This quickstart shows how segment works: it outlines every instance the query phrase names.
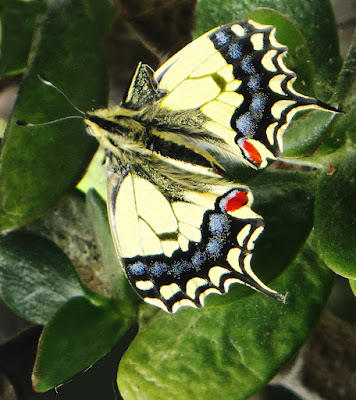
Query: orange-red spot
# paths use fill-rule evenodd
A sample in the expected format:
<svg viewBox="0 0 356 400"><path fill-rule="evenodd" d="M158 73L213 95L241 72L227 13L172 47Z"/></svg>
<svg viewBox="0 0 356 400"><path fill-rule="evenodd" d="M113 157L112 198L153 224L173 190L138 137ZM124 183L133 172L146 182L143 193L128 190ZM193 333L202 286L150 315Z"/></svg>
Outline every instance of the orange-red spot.
<svg viewBox="0 0 356 400"><path fill-rule="evenodd" d="M234 196L228 200L225 206L225 210L228 212L232 212L240 208L246 204L247 204L248 199L247 198L247 193L240 191L238 192L236 192Z"/></svg>
<svg viewBox="0 0 356 400"><path fill-rule="evenodd" d="M262 160L262 158L260 154L254 145L249 142L249 141L246 140L242 142L242 145L244 150L247 154L249 158L253 163L257 164L261 164Z"/></svg>

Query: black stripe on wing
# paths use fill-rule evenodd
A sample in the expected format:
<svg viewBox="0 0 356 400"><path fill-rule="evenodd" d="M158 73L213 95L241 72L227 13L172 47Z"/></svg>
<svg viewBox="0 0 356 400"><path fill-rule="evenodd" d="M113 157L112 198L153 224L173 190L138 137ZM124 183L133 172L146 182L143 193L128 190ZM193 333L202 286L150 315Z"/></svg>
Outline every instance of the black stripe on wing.
<svg viewBox="0 0 356 400"><path fill-rule="evenodd" d="M235 91L243 96L244 100L236 109L230 121L231 128L236 131L235 141L240 147L245 157L258 168L261 163L260 156L254 157L255 150L250 148L251 144L244 146L245 140L255 140L262 144L270 153L269 158L280 156L282 149L281 136L289 123L296 109L313 108L321 108L331 111L338 112L335 108L312 98L299 94L293 89L292 85L296 77L295 73L287 68L281 60L287 51L287 47L278 43L274 36L275 29L273 26L261 25L251 21L241 21L221 26L208 36L228 64L232 64L234 78L242 82Z"/></svg>

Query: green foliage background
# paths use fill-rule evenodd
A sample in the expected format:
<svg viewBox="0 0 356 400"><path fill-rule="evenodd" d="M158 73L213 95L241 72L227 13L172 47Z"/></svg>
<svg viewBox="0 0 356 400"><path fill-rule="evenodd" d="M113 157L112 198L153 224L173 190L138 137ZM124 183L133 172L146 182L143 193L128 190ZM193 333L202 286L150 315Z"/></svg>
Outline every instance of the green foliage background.
<svg viewBox="0 0 356 400"><path fill-rule="evenodd" d="M2 78L23 72L24 77L13 115L7 125L0 152L0 227L4 233L0 238L0 293L2 301L28 321L44 325L33 373L33 386L38 391L46 391L62 383L103 357L135 324L139 326L138 333L121 360L116 381L123 399L175 399L198 398L202 400L220 396L233 400L246 399L267 383L300 348L312 330L327 299L335 272L349 279L354 291L356 275L356 182L355 109L356 39L344 63L340 57L334 16L329 2L324 0L238 0L201 0L197 9L195 36L223 23L248 18L276 26L278 40L290 48L286 64L300 76L295 86L302 92L339 106L345 113L337 115L315 111L304 114L295 120L285 136L285 161L294 167L288 170L272 168L257 172L242 170L230 172L236 181L250 185L255 197L254 209L266 219L266 230L257 246L253 262L254 272L279 292L288 292L287 304L281 304L239 285L232 286L227 296L210 296L203 310L185 309L172 316L139 303L120 268L112 242L103 200L94 190L88 191L86 198L76 196L77 212L67 217L68 226L83 218L91 225L102 260L101 279L107 291L105 295L96 293L81 282L69 257L50 240L21 228L64 199L80 181L97 147L95 141L85 133L83 121L69 120L42 127L22 127L15 124L19 119L39 123L74 114L73 110L59 93L41 84L36 75L41 74L61 88L80 109L87 110L105 106L107 101L107 77L102 41L115 20L121 18L109 4L101 0L13 1L1 5L0 73ZM80 187L85 190L92 186L104 196L102 173L98 155Z"/></svg>

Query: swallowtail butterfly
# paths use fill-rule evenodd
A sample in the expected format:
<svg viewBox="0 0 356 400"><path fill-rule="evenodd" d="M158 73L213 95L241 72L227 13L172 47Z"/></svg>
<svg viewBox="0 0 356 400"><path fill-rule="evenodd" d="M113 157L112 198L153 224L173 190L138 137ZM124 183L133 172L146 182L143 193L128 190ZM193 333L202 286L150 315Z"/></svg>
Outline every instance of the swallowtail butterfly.
<svg viewBox="0 0 356 400"><path fill-rule="evenodd" d="M117 252L127 276L136 292L147 302L173 313L183 306L201 307L209 293L226 293L231 283L239 282L282 302L285 297L261 282L251 269L251 259L256 240L263 230L263 218L251 210L253 195L247 187L231 183L226 179L223 159L233 163L244 163L255 169L266 167L268 162L281 155L283 133L296 112L307 109L337 110L326 104L298 93L292 87L296 75L285 66L282 59L288 49L276 41L274 28L251 21L242 21L228 24L212 30L190 43L154 72L148 65L140 63L121 105L85 113L84 118L90 133L96 137L106 153L106 165L108 172L108 211L111 228Z"/></svg>

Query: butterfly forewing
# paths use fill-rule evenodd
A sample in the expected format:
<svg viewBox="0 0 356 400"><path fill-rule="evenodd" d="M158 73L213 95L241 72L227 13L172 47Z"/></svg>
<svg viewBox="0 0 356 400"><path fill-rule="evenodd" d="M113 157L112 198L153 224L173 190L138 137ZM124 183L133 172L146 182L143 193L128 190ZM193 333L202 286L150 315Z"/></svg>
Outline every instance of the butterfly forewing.
<svg viewBox="0 0 356 400"><path fill-rule="evenodd" d="M155 74L160 90L167 90L168 94L160 102L162 107L172 110L197 108L208 118L203 127L220 137L254 168L266 167L268 159L276 159L283 149L282 136L295 113L303 109L322 108L333 109L326 105L298 93L293 89L292 84L296 75L284 65L282 59L288 49L276 41L274 34L275 30L272 26L262 25L252 21L242 21L222 26L209 32L191 43L164 64Z"/></svg>

